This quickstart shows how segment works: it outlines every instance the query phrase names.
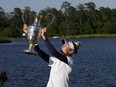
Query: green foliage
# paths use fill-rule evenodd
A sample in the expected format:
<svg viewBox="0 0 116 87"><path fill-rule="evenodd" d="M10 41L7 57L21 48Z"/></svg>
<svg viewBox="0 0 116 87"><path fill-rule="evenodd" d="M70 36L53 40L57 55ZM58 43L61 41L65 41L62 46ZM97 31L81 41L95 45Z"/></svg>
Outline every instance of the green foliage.
<svg viewBox="0 0 116 87"><path fill-rule="evenodd" d="M11 39L6 37L2 37L2 39L0 36L0 43L10 43L11 41Z"/></svg>
<svg viewBox="0 0 116 87"><path fill-rule="evenodd" d="M4 37L10 37L12 33L11 30L12 29L6 28L0 31L0 36L2 37L6 36Z"/></svg>
<svg viewBox="0 0 116 87"><path fill-rule="evenodd" d="M49 27L48 28L48 36L52 37L53 36L68 36L83 35L87 34L85 35L92 34L90 35L97 34L115 34L116 32L116 9L111 9L107 7L101 7L98 9L96 9L96 7L95 3L91 2L86 3L82 4L79 4L79 5L75 7L71 6L71 3L67 2L69 1L64 1L61 6L61 9L59 10L55 9L57 8L53 8L47 7L47 8L40 11L39 14L42 15L41 25L42 27L46 27L51 21L52 20L52 16L49 15L46 20L45 17L48 13L53 13L55 16L55 20L51 26ZM0 8L0 34L1 38L3 36L17 38L21 37L21 36L23 32L22 10L23 9L18 8L14 8L13 12L7 13L5 13L1 6ZM24 12L25 22L28 24L32 24L34 19L37 12L33 11L31 11L31 8L27 6L25 6L23 10L25 13Z"/></svg>

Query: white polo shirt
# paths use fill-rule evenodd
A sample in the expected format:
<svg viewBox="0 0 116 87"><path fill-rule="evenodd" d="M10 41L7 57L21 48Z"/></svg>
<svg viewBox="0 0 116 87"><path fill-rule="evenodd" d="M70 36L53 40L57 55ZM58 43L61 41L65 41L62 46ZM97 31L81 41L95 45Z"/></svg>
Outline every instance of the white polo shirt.
<svg viewBox="0 0 116 87"><path fill-rule="evenodd" d="M49 65L51 68L49 80L47 86L48 87L70 87L68 86L69 78L69 74L71 73L72 69L73 61L72 57L67 57L68 63L68 64L65 63L54 57L50 57L49 61Z"/></svg>

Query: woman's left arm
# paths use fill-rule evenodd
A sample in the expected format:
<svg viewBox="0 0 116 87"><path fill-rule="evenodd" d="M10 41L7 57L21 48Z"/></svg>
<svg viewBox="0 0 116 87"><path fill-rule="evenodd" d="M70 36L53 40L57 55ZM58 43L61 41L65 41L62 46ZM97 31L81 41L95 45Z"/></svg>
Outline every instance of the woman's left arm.
<svg viewBox="0 0 116 87"><path fill-rule="evenodd" d="M53 56L64 62L68 64L68 62L67 57L58 52L50 42L49 40L44 37L44 40L46 45L52 56Z"/></svg>

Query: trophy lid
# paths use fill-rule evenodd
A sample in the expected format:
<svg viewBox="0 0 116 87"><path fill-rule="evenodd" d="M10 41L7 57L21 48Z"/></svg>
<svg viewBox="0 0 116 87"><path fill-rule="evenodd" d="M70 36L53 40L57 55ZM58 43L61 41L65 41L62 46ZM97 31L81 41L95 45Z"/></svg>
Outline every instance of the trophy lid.
<svg viewBox="0 0 116 87"><path fill-rule="evenodd" d="M38 19L38 15L40 14L36 13L35 19L33 24L31 25L34 26L40 26L40 20Z"/></svg>
<svg viewBox="0 0 116 87"><path fill-rule="evenodd" d="M37 17L36 17L33 24L31 25L34 26L40 26L40 22Z"/></svg>

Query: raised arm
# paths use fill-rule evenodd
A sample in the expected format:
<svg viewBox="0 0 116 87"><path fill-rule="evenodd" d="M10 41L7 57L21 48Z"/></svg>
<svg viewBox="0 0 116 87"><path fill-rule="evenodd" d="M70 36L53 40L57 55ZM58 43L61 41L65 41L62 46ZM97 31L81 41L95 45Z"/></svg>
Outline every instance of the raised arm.
<svg viewBox="0 0 116 87"><path fill-rule="evenodd" d="M48 63L49 63L49 58L50 58L48 54L47 54L43 51L40 49L38 45L36 45L34 49L37 54L38 55L45 61Z"/></svg>
<svg viewBox="0 0 116 87"><path fill-rule="evenodd" d="M67 57L58 52L50 42L44 35L44 34L46 31L46 29L42 29L42 34L41 35L43 39L44 40L46 45L52 56L53 56L64 62L68 64L68 62Z"/></svg>

